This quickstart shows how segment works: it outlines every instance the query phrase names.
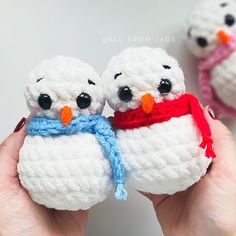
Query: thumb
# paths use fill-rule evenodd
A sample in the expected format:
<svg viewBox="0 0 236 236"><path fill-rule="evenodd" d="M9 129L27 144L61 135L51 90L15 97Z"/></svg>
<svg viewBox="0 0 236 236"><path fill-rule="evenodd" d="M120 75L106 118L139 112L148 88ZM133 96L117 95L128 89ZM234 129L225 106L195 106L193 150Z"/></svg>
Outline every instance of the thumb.
<svg viewBox="0 0 236 236"><path fill-rule="evenodd" d="M20 121L15 129L13 134L11 134L5 141L4 140L0 146L0 178L9 177L13 177L17 176L17 164L19 157L19 152L21 147L22 147L26 133L26 127L27 119L23 117L21 121Z"/></svg>
<svg viewBox="0 0 236 236"><path fill-rule="evenodd" d="M213 166L212 168L216 167L217 169L219 166L224 167L228 167L235 163L236 165L236 153L235 144L232 133L230 131L223 123L216 119L212 110L208 107L207 106L204 110L205 116L210 126L214 143L214 150L216 154L216 158L213 161Z"/></svg>

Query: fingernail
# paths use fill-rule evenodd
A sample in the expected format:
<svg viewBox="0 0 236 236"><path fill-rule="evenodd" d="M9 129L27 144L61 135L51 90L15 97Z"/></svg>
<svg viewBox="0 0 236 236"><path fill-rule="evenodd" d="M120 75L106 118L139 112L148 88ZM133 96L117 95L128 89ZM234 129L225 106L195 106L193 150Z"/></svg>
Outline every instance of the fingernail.
<svg viewBox="0 0 236 236"><path fill-rule="evenodd" d="M216 120L217 118L214 112L211 108L212 107L208 107L208 112L212 119Z"/></svg>
<svg viewBox="0 0 236 236"><path fill-rule="evenodd" d="M21 130L23 126L24 126L26 122L26 118L23 117L19 122L16 127L15 126L14 133L15 133Z"/></svg>

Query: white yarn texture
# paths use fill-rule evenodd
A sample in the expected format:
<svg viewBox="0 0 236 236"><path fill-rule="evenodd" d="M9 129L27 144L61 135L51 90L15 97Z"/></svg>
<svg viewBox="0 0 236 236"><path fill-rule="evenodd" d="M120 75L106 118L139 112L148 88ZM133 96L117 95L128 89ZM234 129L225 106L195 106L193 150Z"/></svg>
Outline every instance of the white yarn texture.
<svg viewBox="0 0 236 236"><path fill-rule="evenodd" d="M30 80L26 88L25 95L28 106L31 112L38 116L44 116L54 118L58 118L58 111L64 106L71 106L74 117L75 117L79 114L87 115L94 114L101 114L103 110L105 102L105 95L102 86L101 79L92 66L76 58L70 57L59 56L48 60L45 60L35 67L30 74ZM76 103L76 98L83 92L91 95L92 99L91 106L87 109L79 109ZM41 110L37 102L38 97L41 93L50 95L53 102L50 110ZM88 80L94 81L95 85L89 85ZM41 80L38 83L37 80Z"/></svg>
<svg viewBox="0 0 236 236"><path fill-rule="evenodd" d="M54 208L60 210L86 210L97 203L102 201L108 196L112 186L112 172L108 161L104 154L103 148L94 135L86 133L79 133L72 135L62 135L55 137L27 136L20 152L18 167L19 178L22 185L28 192L34 201L49 208ZM74 118L79 114L87 115L98 114L103 110L105 99L100 78L91 66L74 58L60 56L43 62L35 68L31 74L31 79L27 87L25 95L30 109L34 115L39 116L60 119L60 111L63 106L71 106ZM93 98L89 108L83 110L79 109L76 103L76 99L82 92L86 92ZM44 110L40 108L37 101L40 94L49 94L53 102L50 110ZM87 83L89 78L95 85ZM39 82L36 81L41 78Z"/></svg>
<svg viewBox="0 0 236 236"><path fill-rule="evenodd" d="M205 58L221 43L217 36L217 32L221 30L225 32L230 35L236 31L236 24L229 26L225 23L225 15L230 14L236 18L236 0L229 0L225 1L219 0L199 0L201 1L196 1L196 5L193 10L189 15L187 19L186 30L186 42L188 46L190 51L196 56L201 58ZM207 47L200 47L197 43L197 38L202 37L206 39L208 43ZM223 2L224 3L228 4L226 5L222 7Z"/></svg>
<svg viewBox="0 0 236 236"><path fill-rule="evenodd" d="M225 1L219 0L203 0L198 3L189 17L187 21L187 28L188 32L187 43L191 52L196 56L204 59L218 47L221 43L217 36L217 32L222 30L230 36L231 35L236 33L236 0L229 0ZM230 56L220 63L212 70L211 75L211 84L218 97L225 104L232 108L236 109L236 70L234 65L236 64L236 54L234 51ZM201 48L197 43L197 37L202 37L206 39L208 43L207 47ZM228 14L232 15L235 19L235 23L230 26L225 23L225 18Z"/></svg>
<svg viewBox="0 0 236 236"><path fill-rule="evenodd" d="M142 96L147 93L151 94L156 102L160 102L166 100L172 100L179 97L185 92L184 75L177 62L174 58L168 56L164 50L160 48L139 47L141 48L127 48L119 55L115 56L110 60L106 69L103 75L106 97L109 104L113 109L122 112L139 107ZM165 97L161 96L157 89L162 78L168 78L172 84L172 91L167 95ZM117 93L120 87L127 86L133 91L133 97L132 101L127 103L120 100ZM164 69L163 65L171 66L171 69ZM122 73L117 79L114 79L115 74Z"/></svg>
<svg viewBox="0 0 236 236"><path fill-rule="evenodd" d="M54 208L60 210L85 210L102 201L107 197L112 188L111 169L108 160L104 157L102 148L93 134L78 133L77 135L53 137L43 137L37 136L33 137L27 136L24 143L23 147L20 152L20 160L18 166L19 177L22 185L27 190L34 201L49 208Z"/></svg>
<svg viewBox="0 0 236 236"><path fill-rule="evenodd" d="M211 75L212 75L211 83L214 88L217 95L225 104L235 109L236 109L236 66L235 68L236 62L236 53L234 52L226 59L221 63L217 65L216 66L212 71Z"/></svg>
<svg viewBox="0 0 236 236"><path fill-rule="evenodd" d="M173 194L179 191L185 190L192 185L200 180L201 177L205 175L208 167L212 160L205 157L204 150L199 147L202 139L191 114L177 118L173 118L165 122L155 124L150 126L124 130L117 130L116 134L119 143L127 174L127 183L138 190L155 194ZM105 80L106 94L109 103L114 110L122 112L134 109L140 106L140 101L143 94L150 93L155 98L155 102L159 102L176 99L185 93L184 77L183 73L175 59L169 56L166 52L161 49L154 49L146 47L140 48L129 48L120 54L112 58L107 67L103 75ZM133 93L133 101L127 103L120 101L117 92L120 86L129 86ZM172 85L172 89L170 93L165 95L160 94L157 88L162 78L171 80ZM114 74L122 72L120 77L114 79ZM165 69L162 65L168 65L170 69Z"/></svg>
<svg viewBox="0 0 236 236"><path fill-rule="evenodd" d="M118 130L117 135L127 173L127 183L136 189L142 191L155 194L173 194L179 191L185 190L200 180L201 177L205 175L208 167L211 162L211 159L206 158L204 154L204 150L200 148L201 138L193 120L191 115L187 115L179 118L173 118L169 121L158 124L155 124L149 127L145 127L129 130Z"/></svg>

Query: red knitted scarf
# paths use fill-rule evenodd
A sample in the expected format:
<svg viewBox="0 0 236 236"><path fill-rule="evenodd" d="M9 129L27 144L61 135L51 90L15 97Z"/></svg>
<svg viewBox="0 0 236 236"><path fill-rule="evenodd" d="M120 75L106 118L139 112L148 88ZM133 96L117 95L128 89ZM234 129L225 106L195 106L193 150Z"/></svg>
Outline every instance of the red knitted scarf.
<svg viewBox="0 0 236 236"><path fill-rule="evenodd" d="M161 123L170 120L171 118L183 116L188 114L192 114L194 120L201 134L203 140L199 147L206 149L205 153L206 157L211 158L209 157L215 158L216 156L213 150L213 141L211 137L211 131L208 123L204 115L203 110L197 98L190 94L185 94L177 99L170 101L165 101L160 103L156 103L151 113L148 114L144 112L141 107L136 109L125 112L115 112L113 122L114 127L118 129L130 129L153 125L153 124L157 123Z"/></svg>

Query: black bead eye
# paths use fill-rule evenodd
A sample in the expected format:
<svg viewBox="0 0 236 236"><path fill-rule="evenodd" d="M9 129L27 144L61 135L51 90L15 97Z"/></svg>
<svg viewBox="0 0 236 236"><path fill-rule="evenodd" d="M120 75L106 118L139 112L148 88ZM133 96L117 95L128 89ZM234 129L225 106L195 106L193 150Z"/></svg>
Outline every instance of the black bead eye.
<svg viewBox="0 0 236 236"><path fill-rule="evenodd" d="M89 107L91 105L92 99L90 95L86 93L81 93L77 98L76 100L77 104L77 106L81 109L85 109Z"/></svg>
<svg viewBox="0 0 236 236"><path fill-rule="evenodd" d="M128 102L132 101L133 95L131 89L127 86L123 86L125 87L121 87L118 92L118 96L120 100L124 102Z"/></svg>
<svg viewBox="0 0 236 236"><path fill-rule="evenodd" d="M232 26L234 25L235 21L235 17L233 15L229 14L228 13L225 17L225 24L231 27Z"/></svg>
<svg viewBox="0 0 236 236"><path fill-rule="evenodd" d="M162 79L158 88L158 91L162 94L164 95L169 93L171 91L172 87L172 85L169 79Z"/></svg>
<svg viewBox="0 0 236 236"><path fill-rule="evenodd" d="M208 45L207 39L203 37L198 37L196 40L198 45L203 48L207 47Z"/></svg>
<svg viewBox="0 0 236 236"><path fill-rule="evenodd" d="M49 110L51 108L52 102L52 101L49 95L45 94L40 94L40 96L38 98L38 103L40 107L44 110Z"/></svg>

